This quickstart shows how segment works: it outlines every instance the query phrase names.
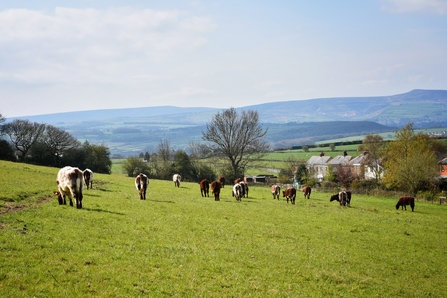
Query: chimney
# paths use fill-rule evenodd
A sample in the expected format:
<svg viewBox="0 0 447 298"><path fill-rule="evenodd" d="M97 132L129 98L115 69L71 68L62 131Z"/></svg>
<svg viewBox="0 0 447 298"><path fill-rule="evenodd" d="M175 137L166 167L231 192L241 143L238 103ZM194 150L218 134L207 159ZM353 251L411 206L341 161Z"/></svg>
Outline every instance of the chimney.
<svg viewBox="0 0 447 298"><path fill-rule="evenodd" d="M348 155L346 149L343 153L343 156L346 157Z"/></svg>
<svg viewBox="0 0 447 298"><path fill-rule="evenodd" d="M324 152L321 152L320 155L320 157L324 156Z"/></svg>

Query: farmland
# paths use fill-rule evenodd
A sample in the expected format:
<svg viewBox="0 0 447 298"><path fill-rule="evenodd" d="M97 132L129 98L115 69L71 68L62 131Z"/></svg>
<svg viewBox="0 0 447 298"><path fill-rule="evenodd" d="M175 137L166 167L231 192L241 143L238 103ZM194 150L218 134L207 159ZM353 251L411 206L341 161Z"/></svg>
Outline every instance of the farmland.
<svg viewBox="0 0 447 298"><path fill-rule="evenodd" d="M1 214L0 219L0 247L2 254L0 269L0 297L132 297L197 296L220 297L271 296L284 297L301 296L324 297L328 296L349 297L391 296L396 297L443 297L447 291L444 278L447 274L446 237L446 205L416 202L415 212L395 210L396 198L354 195L351 207L343 208L328 200L330 194L314 192L308 201L299 194L296 205L287 204L283 198L279 201L273 200L267 186L251 186L249 197L237 202L232 198L229 185L222 190L220 202L201 197L197 183L182 183L180 188L174 188L172 181L151 180L146 201L139 200L132 179L118 173L110 175L96 174L93 189L84 191L83 209L78 210L69 206L59 206L56 199L51 197L55 184L56 169L0 161ZM17 185L14 181L18 176L29 183Z"/></svg>

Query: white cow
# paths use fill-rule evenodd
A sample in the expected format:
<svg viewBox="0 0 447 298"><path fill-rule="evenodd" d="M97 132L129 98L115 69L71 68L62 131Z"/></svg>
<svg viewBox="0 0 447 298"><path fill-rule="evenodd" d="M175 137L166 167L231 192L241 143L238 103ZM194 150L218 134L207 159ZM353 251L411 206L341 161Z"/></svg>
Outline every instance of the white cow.
<svg viewBox="0 0 447 298"><path fill-rule="evenodd" d="M173 176L173 180L174 184L176 187L180 187L181 177L181 175L179 174L174 174Z"/></svg>
<svg viewBox="0 0 447 298"><path fill-rule="evenodd" d="M83 184L83 173L79 168L67 166L59 170L56 182L58 186L58 191L53 193L58 196L58 200L60 205L65 204L67 195L70 201L70 206L73 206L73 202L72 199L74 199L76 203L76 208L82 208L82 202L83 194L82 196Z"/></svg>

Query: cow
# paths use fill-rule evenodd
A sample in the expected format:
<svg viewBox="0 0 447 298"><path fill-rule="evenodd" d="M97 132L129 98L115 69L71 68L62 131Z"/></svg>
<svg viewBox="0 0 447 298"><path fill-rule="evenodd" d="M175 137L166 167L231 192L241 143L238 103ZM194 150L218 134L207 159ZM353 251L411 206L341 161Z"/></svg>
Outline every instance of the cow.
<svg viewBox="0 0 447 298"><path fill-rule="evenodd" d="M306 186L302 187L301 191L303 192L304 196L304 198L310 199L311 191L311 187L309 186Z"/></svg>
<svg viewBox="0 0 447 298"><path fill-rule="evenodd" d="M225 182L225 177L224 176L220 176L218 180L221 184L221 188L224 188Z"/></svg>
<svg viewBox="0 0 447 298"><path fill-rule="evenodd" d="M83 179L87 187L87 189L92 188L93 177L94 177L93 171L87 168L82 172L83 174Z"/></svg>
<svg viewBox="0 0 447 298"><path fill-rule="evenodd" d="M402 206L402 210L406 209L406 205L410 205L413 213L414 209L415 203L414 204L415 199L414 197L408 196L402 196L404 197L400 197L396 205L396 210L398 210L400 206L401 208Z"/></svg>
<svg viewBox="0 0 447 298"><path fill-rule="evenodd" d="M200 188L201 193L202 197L206 197L208 196L209 198L209 181L207 179L203 179L203 180L199 182Z"/></svg>
<svg viewBox="0 0 447 298"><path fill-rule="evenodd" d="M220 201L220 190L222 187L222 185L220 181L216 180L212 182L210 186L211 186L211 189L214 196L215 201Z"/></svg>
<svg viewBox="0 0 447 298"><path fill-rule="evenodd" d="M146 192L149 185L149 180L147 176L145 174L141 173L135 177L135 184L136 188L138 191L139 192L140 200L146 200Z"/></svg>
<svg viewBox="0 0 447 298"><path fill-rule="evenodd" d="M235 197L237 201L241 201L242 195L243 197L242 192L242 185L239 183L235 183L237 184L234 184L232 192L232 196Z"/></svg>
<svg viewBox="0 0 447 298"><path fill-rule="evenodd" d="M340 206L346 206L349 204L350 206L351 196L351 192L349 191L341 191L337 194L335 194L330 197L330 202L334 201L335 200L339 202Z"/></svg>
<svg viewBox="0 0 447 298"><path fill-rule="evenodd" d="M280 197L280 186L275 184L270 186L273 197L273 199L278 199L279 201Z"/></svg>
<svg viewBox="0 0 447 298"><path fill-rule="evenodd" d="M289 198L292 204L295 204L296 193L296 189L292 187L289 187L291 188L287 188L284 192L283 190L283 197L286 197L287 203L289 202Z"/></svg>
<svg viewBox="0 0 447 298"><path fill-rule="evenodd" d="M173 176L173 180L175 187L180 187L181 177L181 175L179 174L174 174Z"/></svg>
<svg viewBox="0 0 447 298"><path fill-rule="evenodd" d="M58 191L53 192L58 196L59 205L66 205L66 197L68 196L70 202L70 206L73 206L72 198L75 200L77 209L82 209L82 200L83 196L82 192L83 188L83 174L81 170L76 167L67 166L59 170L56 181L58 187Z"/></svg>
<svg viewBox="0 0 447 298"><path fill-rule="evenodd" d="M249 188L247 183L243 181L240 181L239 184L241 185L242 189L242 197L247 197L248 199L248 194Z"/></svg>

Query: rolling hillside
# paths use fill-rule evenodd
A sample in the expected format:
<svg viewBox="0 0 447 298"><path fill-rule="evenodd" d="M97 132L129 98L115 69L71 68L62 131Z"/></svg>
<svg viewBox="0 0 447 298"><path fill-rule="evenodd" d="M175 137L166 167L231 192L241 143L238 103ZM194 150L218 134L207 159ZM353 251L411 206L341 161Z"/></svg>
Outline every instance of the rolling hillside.
<svg viewBox="0 0 447 298"><path fill-rule="evenodd" d="M282 148L299 145L311 144L323 140L390 131L394 131L412 121L415 128L440 127L447 127L447 90L414 90L407 93L392 96L370 97L327 98L268 103L244 107L239 109L258 111L262 124L269 129L266 140L275 148ZM68 131L82 141L105 144L110 148L112 153L133 154L143 151L152 151L162 139L169 139L173 148L186 148L191 141L201 141L201 136L206 124L220 109L199 107L189 108L161 106L136 108L85 111L24 117L20 119L52 124ZM7 121L14 120L10 117Z"/></svg>

